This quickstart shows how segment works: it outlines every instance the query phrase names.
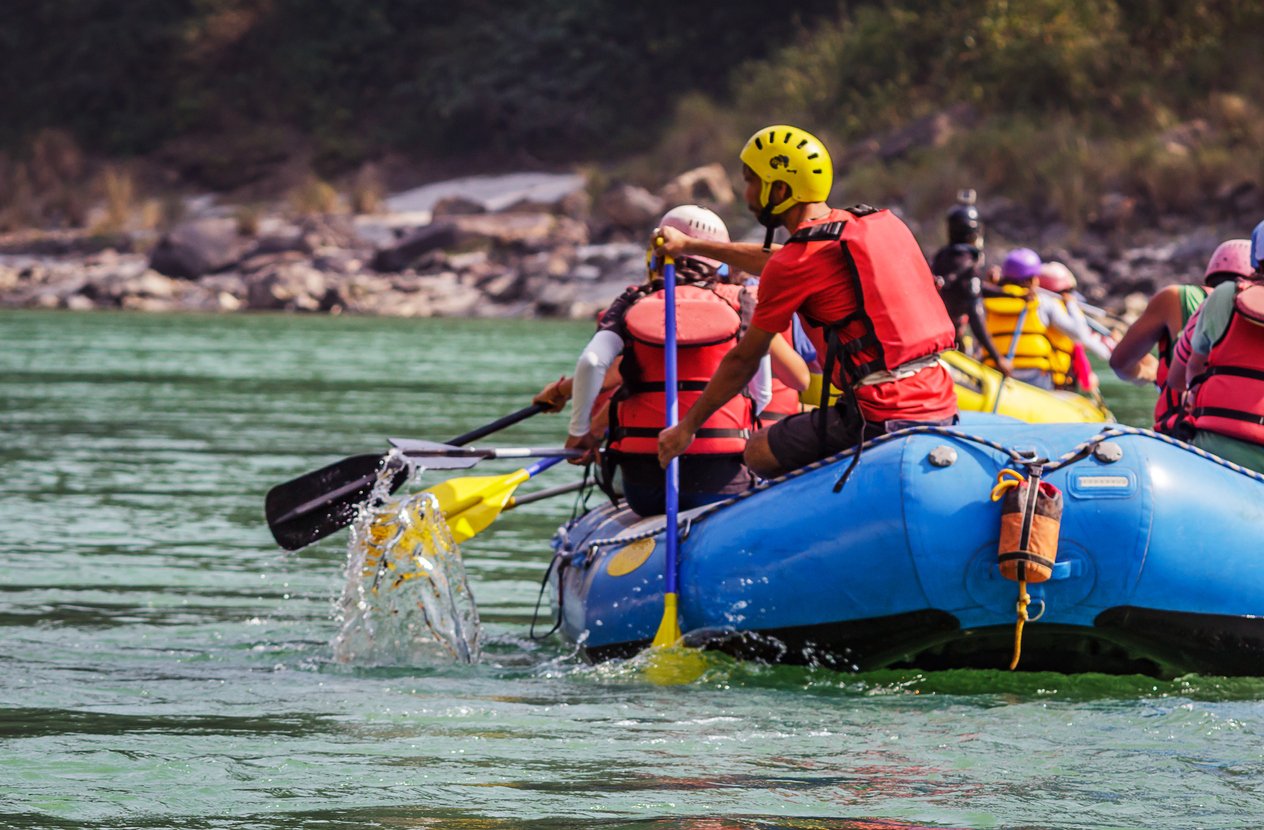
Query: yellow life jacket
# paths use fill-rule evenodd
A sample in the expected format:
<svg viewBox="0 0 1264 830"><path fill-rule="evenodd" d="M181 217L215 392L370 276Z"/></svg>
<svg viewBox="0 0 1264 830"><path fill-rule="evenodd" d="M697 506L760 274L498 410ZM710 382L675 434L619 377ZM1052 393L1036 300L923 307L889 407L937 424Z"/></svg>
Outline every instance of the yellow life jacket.
<svg viewBox="0 0 1264 830"><path fill-rule="evenodd" d="M1046 327L1040 319L1038 311L1039 299L1019 285L1004 285L1000 287L1006 296L984 298L986 326L1001 354L1009 354L1020 316L1023 316L1021 332L1013 352L1012 364L1015 369L1038 369L1051 374L1055 386L1063 386L1071 383L1070 372L1075 341L1058 330ZM996 366L989 356L982 359L986 365Z"/></svg>

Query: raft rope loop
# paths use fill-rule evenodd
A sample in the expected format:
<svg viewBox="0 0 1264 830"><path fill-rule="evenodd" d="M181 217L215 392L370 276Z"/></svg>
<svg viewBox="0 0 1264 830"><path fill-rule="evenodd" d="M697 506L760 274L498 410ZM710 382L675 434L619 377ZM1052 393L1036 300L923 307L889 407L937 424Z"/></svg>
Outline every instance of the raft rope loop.
<svg viewBox="0 0 1264 830"><path fill-rule="evenodd" d="M1016 544L1017 552L1000 554L1000 561L1015 560L1018 589L1018 598L1016 602L1016 620L1013 653L1009 669L1015 671L1020 661L1023 630L1026 623L1041 618L1045 610L1043 601L1040 614L1034 619L1029 617L1028 608L1032 600L1027 590L1027 559L1036 556L1032 551L1031 534L1036 512L1041 480L1046 459L1033 458L1026 466L1028 477L1011 468L1004 468L997 474L997 482L992 489L990 497L993 502L1001 501L1009 491L1027 484L1025 493L1021 493L1021 529ZM1004 530L1002 530L1002 550L1004 546Z"/></svg>

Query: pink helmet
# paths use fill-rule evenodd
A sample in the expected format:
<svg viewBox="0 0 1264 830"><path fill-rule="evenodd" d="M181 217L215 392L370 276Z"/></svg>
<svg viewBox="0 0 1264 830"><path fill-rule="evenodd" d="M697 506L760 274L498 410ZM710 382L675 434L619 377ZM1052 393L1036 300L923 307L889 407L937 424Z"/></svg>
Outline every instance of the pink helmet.
<svg viewBox="0 0 1264 830"><path fill-rule="evenodd" d="M1056 293L1073 290L1077 287L1077 281L1072 271L1059 261L1051 261L1042 264L1039 271L1038 281L1041 287Z"/></svg>
<svg viewBox="0 0 1264 830"><path fill-rule="evenodd" d="M711 241L730 242L730 237L727 227L721 218L713 211L697 205L683 205L670 209L660 220L659 227L672 227L691 237ZM691 258L716 268L723 264L716 260L702 256L690 255Z"/></svg>
<svg viewBox="0 0 1264 830"><path fill-rule="evenodd" d="M1247 239L1232 239L1223 242L1215 249L1207 265L1204 275L1204 283L1215 274L1231 274L1236 276L1247 277L1253 273L1254 269L1251 264L1251 241Z"/></svg>

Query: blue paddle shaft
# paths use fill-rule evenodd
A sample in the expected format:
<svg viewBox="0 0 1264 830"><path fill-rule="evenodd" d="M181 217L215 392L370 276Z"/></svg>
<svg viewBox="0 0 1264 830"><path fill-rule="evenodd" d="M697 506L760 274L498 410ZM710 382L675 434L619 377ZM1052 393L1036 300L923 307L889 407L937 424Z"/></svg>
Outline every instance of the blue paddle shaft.
<svg viewBox="0 0 1264 830"><path fill-rule="evenodd" d="M563 457L552 457L540 460L525 468L528 476L533 476L559 463L566 459Z"/></svg>
<svg viewBox="0 0 1264 830"><path fill-rule="evenodd" d="M1012 362L1016 353L1017 346L1022 333L1026 317L1031 306L1025 304L1018 317L1006 358L1006 362ZM991 412L994 414L999 410L999 404L1004 387L1006 377L1003 375L997 389L997 393L993 403Z"/></svg>
<svg viewBox="0 0 1264 830"><path fill-rule="evenodd" d="M666 341L664 350L666 410L667 428L678 424L678 401L677 328L675 295L676 281L675 263L669 259L664 264L665 318ZM679 458L673 458L666 469L665 496L666 527L665 532L665 593L677 594L678 513L679 509Z"/></svg>

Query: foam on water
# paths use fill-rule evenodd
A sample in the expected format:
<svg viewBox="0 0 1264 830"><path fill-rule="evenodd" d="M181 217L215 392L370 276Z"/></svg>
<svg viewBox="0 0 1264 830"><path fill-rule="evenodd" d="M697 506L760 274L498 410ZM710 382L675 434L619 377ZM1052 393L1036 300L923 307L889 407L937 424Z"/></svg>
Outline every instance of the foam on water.
<svg viewBox="0 0 1264 830"><path fill-rule="evenodd" d="M360 665L425 665L443 662L473 663L479 661L482 634L476 603L469 587L459 547L452 537L434 496L420 492L402 497L389 497L389 465L384 464L372 493L353 526L348 545L344 587L337 607L340 630L332 644L335 660Z"/></svg>

